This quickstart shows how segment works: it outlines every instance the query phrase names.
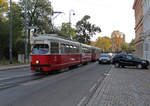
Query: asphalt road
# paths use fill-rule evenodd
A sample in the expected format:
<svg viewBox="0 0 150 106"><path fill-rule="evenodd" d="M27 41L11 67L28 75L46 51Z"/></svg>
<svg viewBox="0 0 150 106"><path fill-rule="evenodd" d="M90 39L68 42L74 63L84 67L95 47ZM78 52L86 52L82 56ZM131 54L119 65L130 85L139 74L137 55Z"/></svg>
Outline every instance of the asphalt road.
<svg viewBox="0 0 150 106"><path fill-rule="evenodd" d="M8 70L0 71L0 80L8 79L16 77L24 76L28 75L32 75L34 73L30 73L32 72L28 69L30 68L21 68L19 69L14 69Z"/></svg>
<svg viewBox="0 0 150 106"><path fill-rule="evenodd" d="M0 80L0 102L0 106L81 106L87 104L101 82L102 82L109 71L111 67L111 65L99 65L99 64L95 62L96 63L90 63L87 65L81 66L77 68L61 73L46 75L48 76L38 75L34 75L27 69L23 70L22 73L29 74L29 75L9 79L9 76L7 76L7 79L4 78ZM12 85L8 87L4 87L4 85L8 85ZM14 73L15 73L19 72L15 70ZM20 73L18 76L21 75ZM3 89L1 89L2 86Z"/></svg>

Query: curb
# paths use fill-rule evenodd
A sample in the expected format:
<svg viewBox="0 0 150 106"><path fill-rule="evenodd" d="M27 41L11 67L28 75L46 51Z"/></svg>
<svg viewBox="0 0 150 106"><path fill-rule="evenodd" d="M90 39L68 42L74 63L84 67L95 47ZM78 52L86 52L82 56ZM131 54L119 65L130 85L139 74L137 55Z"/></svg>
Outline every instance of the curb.
<svg viewBox="0 0 150 106"><path fill-rule="evenodd" d="M23 65L13 66L2 66L0 67L0 71L2 71L14 69L27 68L31 66L28 64L27 65Z"/></svg>
<svg viewBox="0 0 150 106"><path fill-rule="evenodd" d="M109 70L108 76L106 76L102 83L101 83L95 92L92 97L89 101L86 106L98 106L98 103L100 99L103 92L104 92L105 88L108 84L107 82L109 81L111 77L110 76L112 72L114 67L111 67L110 72Z"/></svg>

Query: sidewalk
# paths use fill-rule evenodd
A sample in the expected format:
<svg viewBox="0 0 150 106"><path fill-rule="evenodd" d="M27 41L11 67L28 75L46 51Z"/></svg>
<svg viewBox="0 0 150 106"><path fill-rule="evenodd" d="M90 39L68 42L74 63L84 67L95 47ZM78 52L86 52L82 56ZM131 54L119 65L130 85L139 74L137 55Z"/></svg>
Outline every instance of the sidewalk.
<svg viewBox="0 0 150 106"><path fill-rule="evenodd" d="M95 93L92 98L87 105L88 106L150 106L150 70L138 69L119 68L116 68L112 67L112 68L108 75L99 87Z"/></svg>
<svg viewBox="0 0 150 106"><path fill-rule="evenodd" d="M8 70L13 69L23 68L27 68L31 66L28 64L24 64L22 65L4 65L0 66L0 71Z"/></svg>

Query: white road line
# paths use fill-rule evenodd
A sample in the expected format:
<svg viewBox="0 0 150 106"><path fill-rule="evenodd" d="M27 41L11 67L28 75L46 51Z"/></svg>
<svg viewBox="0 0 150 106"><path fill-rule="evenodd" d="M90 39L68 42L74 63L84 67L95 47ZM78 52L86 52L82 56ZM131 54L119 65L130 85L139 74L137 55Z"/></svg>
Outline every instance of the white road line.
<svg viewBox="0 0 150 106"><path fill-rule="evenodd" d="M100 78L96 81L100 82L102 79L103 78Z"/></svg>
<svg viewBox="0 0 150 106"><path fill-rule="evenodd" d="M109 76L111 74L104 73L105 76Z"/></svg>
<svg viewBox="0 0 150 106"><path fill-rule="evenodd" d="M91 92L96 88L97 84L94 84L90 90L88 91Z"/></svg>
<svg viewBox="0 0 150 106"><path fill-rule="evenodd" d="M77 106L81 106L83 102L87 99L87 97L83 97L80 102L79 102Z"/></svg>

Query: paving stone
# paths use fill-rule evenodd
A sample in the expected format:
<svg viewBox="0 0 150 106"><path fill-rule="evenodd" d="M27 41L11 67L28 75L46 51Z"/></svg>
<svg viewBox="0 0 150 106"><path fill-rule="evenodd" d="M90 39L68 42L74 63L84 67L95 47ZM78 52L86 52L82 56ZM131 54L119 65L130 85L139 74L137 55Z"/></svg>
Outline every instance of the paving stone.
<svg viewBox="0 0 150 106"><path fill-rule="evenodd" d="M93 96L87 105L88 106L150 106L150 70L129 68L116 68L112 67L111 71L110 71L108 76L106 77Z"/></svg>

